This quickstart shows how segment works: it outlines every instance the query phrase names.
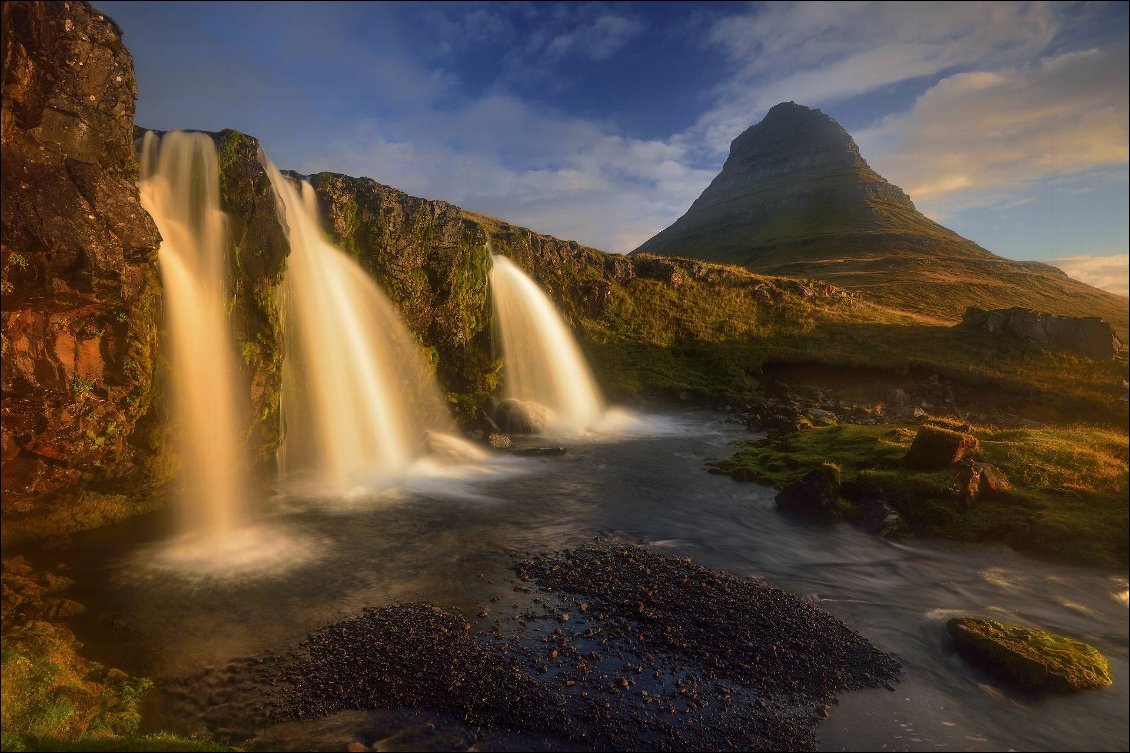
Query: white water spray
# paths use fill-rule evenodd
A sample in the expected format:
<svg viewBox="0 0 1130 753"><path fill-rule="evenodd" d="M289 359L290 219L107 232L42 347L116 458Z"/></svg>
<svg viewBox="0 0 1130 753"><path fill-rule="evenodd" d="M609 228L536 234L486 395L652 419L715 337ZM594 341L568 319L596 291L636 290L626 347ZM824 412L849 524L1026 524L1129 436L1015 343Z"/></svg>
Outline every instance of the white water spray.
<svg viewBox="0 0 1130 753"><path fill-rule="evenodd" d="M155 221L163 239L158 254L163 284L170 351L173 417L179 439L186 529L210 537L223 537L246 519L248 494L244 474L246 466L239 444L242 422L237 399L237 370L225 307L228 272L227 218L220 208L218 160L213 140L203 133L170 132L161 137L147 131L142 142L142 178L139 184L141 203Z"/></svg>
<svg viewBox="0 0 1130 753"><path fill-rule="evenodd" d="M451 432L454 425L443 403L433 375L421 356L419 345L403 323L399 313L356 262L334 246L321 230L316 195L309 183L288 181L264 156L263 162L284 210L291 248L283 289L285 335L287 347L283 379L284 450L281 467L284 479L309 481L321 488L344 490L383 477L400 474L437 443L428 431ZM452 443L461 444L464 458L480 459L484 453L451 435L444 442L444 454L452 455Z"/></svg>
<svg viewBox="0 0 1130 753"><path fill-rule="evenodd" d="M551 411L550 427L558 431L585 431L593 428L604 417L604 404L589 368L575 340L551 301L531 278L504 256L492 255L493 265L490 275L493 304L503 351L507 397L539 404Z"/></svg>

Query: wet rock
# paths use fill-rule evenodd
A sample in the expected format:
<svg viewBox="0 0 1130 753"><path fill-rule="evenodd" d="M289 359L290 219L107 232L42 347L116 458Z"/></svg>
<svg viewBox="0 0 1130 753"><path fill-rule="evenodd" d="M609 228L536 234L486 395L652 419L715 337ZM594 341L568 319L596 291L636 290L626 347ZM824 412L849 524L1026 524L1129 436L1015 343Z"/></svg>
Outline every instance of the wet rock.
<svg viewBox="0 0 1130 753"><path fill-rule="evenodd" d="M559 456L567 453L566 447L557 446L555 447L544 447L522 448L515 448L510 453L517 456Z"/></svg>
<svg viewBox="0 0 1130 753"><path fill-rule="evenodd" d="M543 433L548 423L548 412L545 407L533 402L520 400L513 398L509 398L500 402L494 410L492 418L502 430L510 434L527 435Z"/></svg>
<svg viewBox="0 0 1130 753"><path fill-rule="evenodd" d="M947 631L960 654L968 661L1004 679L1041 690L1070 691L1108 687L1112 684L1109 664L1100 651L1089 644L1042 630L1009 625L992 620L975 618L954 618L947 623Z"/></svg>
<svg viewBox="0 0 1130 753"><path fill-rule="evenodd" d="M346 751L349 753L368 753L369 747L360 742L354 741L347 744Z"/></svg>
<svg viewBox="0 0 1130 753"><path fill-rule="evenodd" d="M853 502L855 509L850 519L851 523L862 530L891 538L897 538L909 535L910 529L899 513L889 505L882 490L875 487L849 490L849 484L843 484L842 494Z"/></svg>
<svg viewBox="0 0 1130 753"><path fill-rule="evenodd" d="M962 460L976 455L980 450L979 441L972 435L935 426L927 425L919 429L905 458L905 462L909 467L920 470L939 470L949 467Z"/></svg>
<svg viewBox="0 0 1130 753"><path fill-rule="evenodd" d="M784 513L811 519L830 519L836 516L835 504L839 498L840 484L840 468L829 463L825 463L809 472L802 480L787 487L775 496L777 508Z"/></svg>

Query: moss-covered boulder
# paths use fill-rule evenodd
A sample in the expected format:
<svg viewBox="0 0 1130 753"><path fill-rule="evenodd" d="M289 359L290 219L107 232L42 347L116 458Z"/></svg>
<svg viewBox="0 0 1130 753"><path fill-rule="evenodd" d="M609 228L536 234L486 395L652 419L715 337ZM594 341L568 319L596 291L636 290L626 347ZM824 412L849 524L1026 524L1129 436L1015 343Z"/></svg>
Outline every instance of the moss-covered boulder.
<svg viewBox="0 0 1130 753"><path fill-rule="evenodd" d="M803 479L787 487L778 494L775 499L778 509L787 514L810 519L833 519L838 517L837 507L841 483L841 472L839 467L830 463L824 463L805 475Z"/></svg>
<svg viewBox="0 0 1130 753"><path fill-rule="evenodd" d="M907 453L905 460L907 466L917 470L940 470L951 466L966 458L970 458L978 454L980 450L979 440L973 435L936 426L927 425L920 428Z"/></svg>
<svg viewBox="0 0 1130 753"><path fill-rule="evenodd" d="M947 630L960 654L968 661L1002 678L1040 690L1073 691L1111 686L1112 679L1108 662L1099 650L1086 643L1042 630L1008 625L993 620L976 618L954 618L947 623Z"/></svg>

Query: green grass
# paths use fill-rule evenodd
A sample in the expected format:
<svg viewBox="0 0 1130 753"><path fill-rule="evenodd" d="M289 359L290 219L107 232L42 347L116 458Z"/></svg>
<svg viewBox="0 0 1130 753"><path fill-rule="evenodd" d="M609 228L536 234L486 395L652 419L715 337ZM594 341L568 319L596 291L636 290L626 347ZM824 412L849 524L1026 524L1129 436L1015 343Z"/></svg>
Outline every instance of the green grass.
<svg viewBox="0 0 1130 753"><path fill-rule="evenodd" d="M1019 550L1053 559L1109 567L1126 567L1128 534L1127 435L1114 430L1088 426L1011 430L974 427L982 448L981 459L1004 470L1013 487L1008 491L980 497L967 508L957 499L957 470L927 472L908 470L902 462L918 426L888 424L871 426L845 425L811 429L779 439L749 444L730 459L713 464L712 468L742 478L762 478L783 489L826 460L842 466L844 481L878 486L918 535L964 541L1005 543Z"/></svg>
<svg viewBox="0 0 1130 753"><path fill-rule="evenodd" d="M990 386L1022 396L1040 421L1082 420L1124 426L1129 418L1121 384L1128 369L1122 361L1101 362L1069 354L1051 353L986 336L963 332L860 300L849 302L818 296L805 298L781 288L773 279L729 270L730 284L689 279L676 288L656 280L636 279L614 289L608 309L602 316L575 316L585 337L585 350L605 388L615 400L641 395L730 399L752 397L758 384L757 377L765 364L812 364L831 367L874 368L897 374L923 370L970 385ZM751 288L759 283L776 290L774 303L758 302Z"/></svg>

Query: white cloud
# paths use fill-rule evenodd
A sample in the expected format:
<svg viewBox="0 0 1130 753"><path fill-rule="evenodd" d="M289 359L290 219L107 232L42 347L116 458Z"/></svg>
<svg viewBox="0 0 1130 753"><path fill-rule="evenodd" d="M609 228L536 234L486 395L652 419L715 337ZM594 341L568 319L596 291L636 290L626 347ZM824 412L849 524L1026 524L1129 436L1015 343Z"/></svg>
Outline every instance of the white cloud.
<svg viewBox="0 0 1130 753"><path fill-rule="evenodd" d="M1130 273L1130 253L1105 256L1074 256L1048 260L1048 263L1060 268L1071 277L1098 288L1124 296L1130 295L1130 285L1127 280Z"/></svg>
<svg viewBox="0 0 1130 753"><path fill-rule="evenodd" d="M555 57L563 57L569 54L579 54L594 60L604 60L616 53L645 28L639 20L612 14L603 14L582 28L574 28L559 34L550 41L546 48L548 54Z"/></svg>
<svg viewBox="0 0 1130 753"><path fill-rule="evenodd" d="M1055 4L1035 3L773 3L755 7L747 13L718 19L708 35L709 41L724 50L736 67L735 75L718 87L719 105L699 118L698 127L708 149L725 152L731 139L777 102L793 100L811 106L824 105L873 91L886 85L970 66L996 65L1028 59L1045 47L1054 37L1068 10Z"/></svg>
<svg viewBox="0 0 1130 753"><path fill-rule="evenodd" d="M684 147L670 141L635 139L616 135L594 123L540 110L511 97L492 96L445 113L443 119L424 114L394 135L372 121L323 146L318 155L297 167L300 172L340 169L339 165L349 165L349 173L367 176L421 197L438 198L542 232L612 251L629 252L684 211L715 174L713 169L692 168Z"/></svg>
<svg viewBox="0 0 1130 753"><path fill-rule="evenodd" d="M989 188L1000 194L1048 177L1082 172L1101 166L1127 163L1130 134L1130 78L1125 47L1107 52L1091 51L1067 53L1024 67L962 73L945 78L920 96L909 111L888 117L876 127L856 134L862 149L878 172L903 187L925 211L940 214L967 205L971 196L983 196Z"/></svg>

